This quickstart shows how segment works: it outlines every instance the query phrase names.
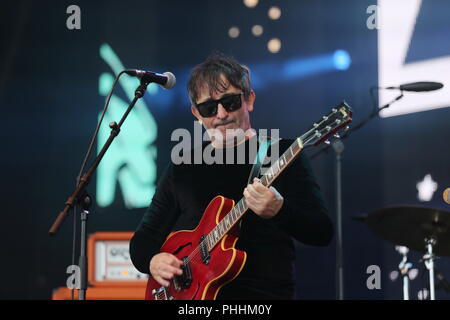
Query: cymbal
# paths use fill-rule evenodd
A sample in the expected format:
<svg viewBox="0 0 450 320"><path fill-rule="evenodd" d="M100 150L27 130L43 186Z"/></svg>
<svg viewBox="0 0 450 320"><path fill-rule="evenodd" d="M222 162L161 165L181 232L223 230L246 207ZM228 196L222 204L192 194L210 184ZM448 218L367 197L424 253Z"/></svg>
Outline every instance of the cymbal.
<svg viewBox="0 0 450 320"><path fill-rule="evenodd" d="M433 237L436 241L436 245L433 248L433 252L439 256L450 256L450 212L438 209L418 206L399 206L395 207L389 207L378 210L369 214L366 221L370 229L384 239L398 245L405 246L411 249L426 253L426 247L425 238Z"/></svg>

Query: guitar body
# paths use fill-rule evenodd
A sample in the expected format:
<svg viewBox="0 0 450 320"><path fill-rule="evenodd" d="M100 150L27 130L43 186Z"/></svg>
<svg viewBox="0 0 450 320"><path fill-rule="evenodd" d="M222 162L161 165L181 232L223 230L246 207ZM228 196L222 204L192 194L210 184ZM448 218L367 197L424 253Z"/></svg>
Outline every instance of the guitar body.
<svg viewBox="0 0 450 320"><path fill-rule="evenodd" d="M234 201L221 196L216 196L209 204L205 211L197 228L193 230L185 230L172 233L168 236L160 251L171 253L181 260L183 260L190 256L188 264L189 270L183 270L183 275L174 279L168 287L163 287L150 276L147 285L145 299L150 300L165 299L188 300L211 300L215 299L221 287L236 278L244 266L246 259L246 252L235 249L235 244L238 239L238 225L234 226L217 244L209 253L207 261L203 259L198 246L202 239L202 236L209 234L234 206ZM180 278L189 274L188 284L185 279ZM153 290L159 291L159 294L155 295Z"/></svg>

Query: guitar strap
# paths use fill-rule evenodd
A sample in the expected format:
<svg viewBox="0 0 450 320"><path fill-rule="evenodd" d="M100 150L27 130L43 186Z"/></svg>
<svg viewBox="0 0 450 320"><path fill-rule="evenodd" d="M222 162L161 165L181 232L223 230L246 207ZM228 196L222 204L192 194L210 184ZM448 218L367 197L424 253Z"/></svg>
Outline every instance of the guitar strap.
<svg viewBox="0 0 450 320"><path fill-rule="evenodd" d="M259 146L258 152L257 154L250 173L246 186L251 183L254 178L259 176L261 167L267 154L268 149L272 142L270 137L266 137L258 136ZM239 232L242 224L242 219L241 219L238 224L239 228Z"/></svg>
<svg viewBox="0 0 450 320"><path fill-rule="evenodd" d="M258 177L260 173L261 166L267 154L268 149L271 144L271 138L267 136L267 137L258 136L259 145L259 149L252 167L247 183L247 185L251 183L255 177ZM239 231L242 225L242 219L240 219L239 224Z"/></svg>
<svg viewBox="0 0 450 320"><path fill-rule="evenodd" d="M262 163L263 163L267 153L268 149L271 144L271 139L270 137L266 137L258 136L259 144L259 149L257 154L251 171L247 182L247 185L251 183L252 182L254 178L259 176Z"/></svg>

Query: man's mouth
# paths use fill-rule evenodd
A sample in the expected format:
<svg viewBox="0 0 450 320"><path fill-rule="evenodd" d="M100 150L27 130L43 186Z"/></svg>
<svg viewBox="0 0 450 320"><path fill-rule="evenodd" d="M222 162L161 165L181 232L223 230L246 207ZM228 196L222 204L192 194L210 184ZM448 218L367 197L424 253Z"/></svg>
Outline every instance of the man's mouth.
<svg viewBox="0 0 450 320"><path fill-rule="evenodd" d="M229 121L229 122L218 124L214 127L218 128L220 126L225 126L231 123L233 123L233 121Z"/></svg>

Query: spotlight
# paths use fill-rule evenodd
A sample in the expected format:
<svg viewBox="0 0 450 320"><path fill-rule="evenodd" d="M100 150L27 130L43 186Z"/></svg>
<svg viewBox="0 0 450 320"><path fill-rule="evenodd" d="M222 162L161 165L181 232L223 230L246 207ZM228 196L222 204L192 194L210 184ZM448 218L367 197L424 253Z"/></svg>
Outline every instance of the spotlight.
<svg viewBox="0 0 450 320"><path fill-rule="evenodd" d="M271 53L278 53L280 51L281 47L281 41L277 38L272 38L272 39L268 41L267 45L268 49Z"/></svg>
<svg viewBox="0 0 450 320"><path fill-rule="evenodd" d="M245 0L243 1L245 5L246 6L250 8L254 8L257 5L259 1L257 0Z"/></svg>
<svg viewBox="0 0 450 320"><path fill-rule="evenodd" d="M279 7L275 6L273 6L269 9L268 14L268 15L270 19L275 20L279 19L281 15L281 11Z"/></svg>
<svg viewBox="0 0 450 320"><path fill-rule="evenodd" d="M347 70L349 67L351 63L351 59L350 56L347 51L341 50L336 50L334 53L333 58L336 69L341 70Z"/></svg>
<svg viewBox="0 0 450 320"><path fill-rule="evenodd" d="M228 32L228 35L232 38L237 38L239 36L240 32L239 28L237 27L231 27Z"/></svg>
<svg viewBox="0 0 450 320"><path fill-rule="evenodd" d="M263 32L263 27L260 25L254 25L252 28L252 34L257 37L261 36Z"/></svg>

